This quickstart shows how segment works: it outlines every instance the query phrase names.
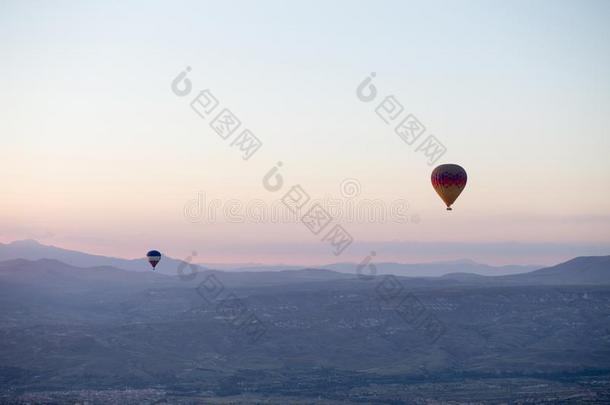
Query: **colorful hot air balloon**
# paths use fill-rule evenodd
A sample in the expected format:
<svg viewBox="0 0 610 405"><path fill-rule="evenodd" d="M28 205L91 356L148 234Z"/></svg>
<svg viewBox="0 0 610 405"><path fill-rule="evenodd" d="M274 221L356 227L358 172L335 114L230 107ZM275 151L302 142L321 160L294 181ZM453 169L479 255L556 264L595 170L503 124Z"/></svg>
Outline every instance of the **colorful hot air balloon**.
<svg viewBox="0 0 610 405"><path fill-rule="evenodd" d="M160 252L156 250L152 250L147 253L147 258L154 271L156 266L161 259L161 255L162 256Z"/></svg>
<svg viewBox="0 0 610 405"><path fill-rule="evenodd" d="M435 190L447 206L447 210L452 210L451 206L463 190L467 181L467 175L465 170L461 166L454 164L444 164L436 167L433 171L431 177L432 184Z"/></svg>

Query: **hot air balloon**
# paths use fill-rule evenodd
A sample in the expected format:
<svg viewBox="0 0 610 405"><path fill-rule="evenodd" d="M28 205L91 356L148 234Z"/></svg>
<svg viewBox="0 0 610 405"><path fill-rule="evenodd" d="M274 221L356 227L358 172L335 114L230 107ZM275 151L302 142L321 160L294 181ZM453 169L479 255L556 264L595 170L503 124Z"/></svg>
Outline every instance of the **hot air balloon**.
<svg viewBox="0 0 610 405"><path fill-rule="evenodd" d="M148 260L154 271L156 266L161 259L161 255L162 256L160 252L156 250L151 250L146 255Z"/></svg>
<svg viewBox="0 0 610 405"><path fill-rule="evenodd" d="M451 206L462 192L467 182L467 173L462 167L456 164L443 164L434 169L431 175L431 181L435 190L445 203L448 211L452 210Z"/></svg>

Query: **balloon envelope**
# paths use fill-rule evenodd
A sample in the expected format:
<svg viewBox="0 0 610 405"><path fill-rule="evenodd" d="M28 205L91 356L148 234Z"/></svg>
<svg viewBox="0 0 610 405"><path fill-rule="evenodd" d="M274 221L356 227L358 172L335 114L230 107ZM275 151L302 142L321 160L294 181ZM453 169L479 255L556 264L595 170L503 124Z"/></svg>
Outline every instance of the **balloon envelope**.
<svg viewBox="0 0 610 405"><path fill-rule="evenodd" d="M153 269L153 271L160 260L161 260L161 256L162 256L160 252L156 250L152 250L147 253L147 258Z"/></svg>
<svg viewBox="0 0 610 405"><path fill-rule="evenodd" d="M431 177L432 184L435 190L447 206L447 210L451 210L451 206L462 192L467 182L467 175L465 170L460 166L456 164L444 164L436 167L433 171Z"/></svg>

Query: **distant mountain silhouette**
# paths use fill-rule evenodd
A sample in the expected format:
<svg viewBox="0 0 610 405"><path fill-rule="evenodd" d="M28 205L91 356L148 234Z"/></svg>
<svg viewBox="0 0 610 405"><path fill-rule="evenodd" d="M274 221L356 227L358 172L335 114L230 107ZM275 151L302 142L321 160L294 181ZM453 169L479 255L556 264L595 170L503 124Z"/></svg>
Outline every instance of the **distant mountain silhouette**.
<svg viewBox="0 0 610 405"><path fill-rule="evenodd" d="M175 282L172 277L158 274L151 271L138 273L123 270L108 266L102 266L82 268L70 265L54 259L42 259L33 261L22 258L0 262L0 279L4 287L8 284L18 287L34 287L51 290L59 293L74 290L82 290L88 288L119 288L136 286L146 288L151 288L157 286L168 286Z"/></svg>
<svg viewBox="0 0 610 405"><path fill-rule="evenodd" d="M14 259L0 262L0 281L5 287L9 284L18 287L33 287L53 290L57 292L76 290L81 290L92 287L99 288L157 288L186 287L190 284L199 283L207 276L213 275L227 287L264 287L336 280L355 279L356 275L349 275L328 270L312 269L307 269L273 272L229 272L199 268L197 277L191 278L181 278L174 274L170 276L151 271L143 272L128 271L110 266L78 267L53 259L28 260L24 259ZM189 270L185 270L184 274L188 275Z"/></svg>
<svg viewBox="0 0 610 405"><path fill-rule="evenodd" d="M0 262L0 274L4 282L48 285L56 285L60 287L76 285L80 282L85 284L101 282L110 285L142 285L149 287L157 285L167 287L174 285L185 286L184 281L190 282L203 279L202 275L192 279L180 279L176 273L169 273L172 277L152 271L138 272L142 274L108 265L80 267L54 259L41 259L35 260L14 259ZM436 277L415 277L397 276L409 285L415 287L446 287L452 285L492 286L519 285L575 285L610 284L610 256L594 256L592 257L578 257L557 265L521 274L502 276L484 276L479 274L459 272L446 274ZM355 271L351 273L344 273L333 270L312 268L277 271L225 271L196 267L196 271L204 275L214 275L227 285L233 287L266 287L293 284L314 283L329 283L341 286L346 283L361 282ZM116 262L121 265L138 262L92 255L102 262ZM50 248L51 253L65 253L64 249ZM183 274L190 274L191 269L187 267ZM75 252L78 258L85 254ZM383 277L384 273L378 273L376 277ZM454 268L449 264L447 270ZM173 260L178 266L180 262Z"/></svg>
<svg viewBox="0 0 610 405"><path fill-rule="evenodd" d="M504 279L513 281L516 280L523 283L530 284L606 284L610 283L610 256L588 256L584 257L578 257L551 267L541 269L525 274L503 277Z"/></svg>
<svg viewBox="0 0 610 405"><path fill-rule="evenodd" d="M54 259L73 266L82 267L89 267L108 266L131 271L145 272L150 271L150 266L144 256L139 259L125 259L85 253L41 244L34 240L23 240L5 244L0 244L0 261L15 259L37 260L42 259ZM156 268L157 272L162 274L173 275L177 275L177 268L184 262L165 256Z"/></svg>
<svg viewBox="0 0 610 405"><path fill-rule="evenodd" d="M492 277L488 277L467 273L452 273L444 275L441 279L458 281L464 283L470 283L480 285L587 285L610 284L610 256L589 256L585 257L578 257L554 266L548 267L522 274Z"/></svg>
<svg viewBox="0 0 610 405"><path fill-rule="evenodd" d="M452 280L469 283L518 284L538 285L543 284L584 284L607 283L610 279L610 256L592 256L590 257L579 257L554 266L540 269L536 266L491 266L468 260L421 264L375 263L378 275L391 274L408 277L442 277L446 280ZM25 240L0 245L0 261L20 259L31 260L49 259L58 261L77 268L106 267L138 272L150 272L150 268L145 258L137 259L124 259L90 254L41 244L33 240ZM257 266L228 270L218 273L240 285L250 282L259 285L270 285L284 282L333 280L353 278L357 273L358 264L350 263L335 263L307 270L299 266ZM184 262L165 256L157 268L158 273L176 276L180 266L184 266ZM197 265L197 271L208 271L212 269ZM185 273L191 272L186 268Z"/></svg>
<svg viewBox="0 0 610 405"><path fill-rule="evenodd" d="M541 268L541 266L527 265L517 265L493 266L479 263L466 259L461 260L442 262L411 264L387 262L375 263L378 274L391 274L412 277L437 277L452 273L468 273L489 276L509 275L514 274L524 273ZM338 263L322 266L323 268L341 272L354 272L357 265L352 263Z"/></svg>
<svg viewBox="0 0 610 405"><path fill-rule="evenodd" d="M377 269L377 274L381 275L386 274L391 274L412 277L436 277L451 273L470 273L491 276L517 274L527 272L541 268L543 266L529 265L516 265L494 266L483 264L467 259L453 261L413 264L389 262L374 263ZM222 269L234 271L247 272L292 270L302 269L304 266L286 265L259 265L241 266L222 266ZM355 274L359 263L342 262L316 266L316 268L332 270L343 273ZM206 264L205 267L213 267Z"/></svg>

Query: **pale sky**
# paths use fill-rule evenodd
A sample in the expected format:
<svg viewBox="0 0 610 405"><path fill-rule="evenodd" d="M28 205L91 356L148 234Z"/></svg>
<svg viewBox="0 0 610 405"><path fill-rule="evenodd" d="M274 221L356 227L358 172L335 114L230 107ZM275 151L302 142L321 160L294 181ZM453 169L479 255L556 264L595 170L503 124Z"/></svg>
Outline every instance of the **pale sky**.
<svg viewBox="0 0 610 405"><path fill-rule="evenodd" d="M196 250L201 261L317 264L359 260L374 249L380 261L416 262L467 258L492 263L551 264L577 255L610 254L610 14L610 1L546 1L306 2L256 1L204 2L81 2L5 1L0 3L0 181L4 190L0 203L0 242L32 238L48 244L112 256L139 257L152 247L179 259ZM302 224L240 219L247 207L274 204L296 183L314 199L333 198L357 204L363 200L382 200L388 210L398 199L405 202L401 221L332 219L351 233L354 243L340 256L332 255L330 246L320 240L331 226L315 236ZM448 150L436 163L458 163L468 171L468 185L449 213L430 185L431 169L424 154L403 142L374 112L378 103L391 94L427 128L423 137L433 133ZM229 108L246 127L262 141L262 147L247 161L212 129L189 105L202 89L210 89L222 108ZM214 222L184 217L185 206L200 193L224 204ZM279 160L285 188L274 193L262 187L262 178ZM373 71L378 97L367 104L356 98L356 87ZM171 81L189 65L192 93L180 98L171 91ZM340 194L344 179L356 179L359 191L350 201Z"/></svg>

